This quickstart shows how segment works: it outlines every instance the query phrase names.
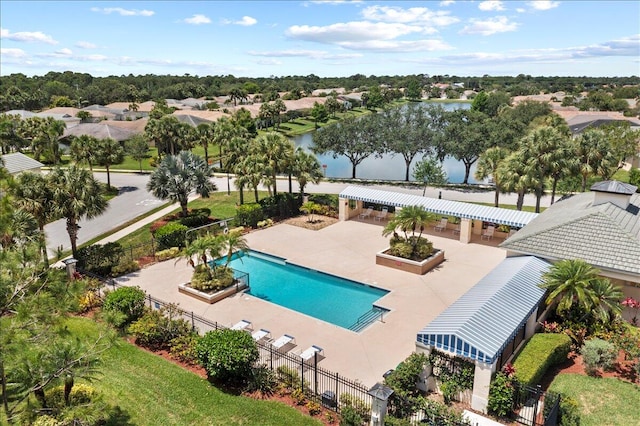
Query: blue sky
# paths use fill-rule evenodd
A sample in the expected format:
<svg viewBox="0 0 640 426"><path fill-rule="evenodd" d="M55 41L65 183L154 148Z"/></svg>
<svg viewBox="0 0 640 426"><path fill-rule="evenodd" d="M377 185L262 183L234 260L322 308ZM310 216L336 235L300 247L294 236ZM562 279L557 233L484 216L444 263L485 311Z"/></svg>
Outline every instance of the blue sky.
<svg viewBox="0 0 640 426"><path fill-rule="evenodd" d="M640 1L389 1L159 1L153 2L65 1L26 1L2 0L0 4L1 48L0 74L22 73L28 76L42 75L50 71L88 72L94 76L156 74L226 75L260 77L315 74L322 77L345 76L356 74L375 75L444 74L466 76L529 74L535 76L640 76Z"/></svg>

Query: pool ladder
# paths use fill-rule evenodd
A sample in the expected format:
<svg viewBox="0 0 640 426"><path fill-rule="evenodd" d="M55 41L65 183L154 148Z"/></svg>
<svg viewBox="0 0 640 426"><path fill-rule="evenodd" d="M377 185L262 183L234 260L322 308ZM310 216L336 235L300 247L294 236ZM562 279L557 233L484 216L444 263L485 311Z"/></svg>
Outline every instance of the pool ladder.
<svg viewBox="0 0 640 426"><path fill-rule="evenodd" d="M355 323L348 328L352 331L358 332L362 330L377 320L383 321L383 317L385 313L389 312L389 310L375 306L373 308L359 317Z"/></svg>

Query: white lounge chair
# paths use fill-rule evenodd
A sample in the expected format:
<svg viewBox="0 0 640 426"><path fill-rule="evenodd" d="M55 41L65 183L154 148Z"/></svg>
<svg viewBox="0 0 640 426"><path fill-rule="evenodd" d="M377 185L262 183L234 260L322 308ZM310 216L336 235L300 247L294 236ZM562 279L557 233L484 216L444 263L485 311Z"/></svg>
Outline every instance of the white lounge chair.
<svg viewBox="0 0 640 426"><path fill-rule="evenodd" d="M251 328L251 322L243 319L244 320L242 320L235 324L230 328L233 330L250 330Z"/></svg>
<svg viewBox="0 0 640 426"><path fill-rule="evenodd" d="M252 333L252 337L256 342L264 340L269 340L271 336L271 334L269 330L264 329L260 329Z"/></svg>
<svg viewBox="0 0 640 426"><path fill-rule="evenodd" d="M434 230L440 232L441 232L447 228L448 218L441 218L440 222L435 226L434 225Z"/></svg>
<svg viewBox="0 0 640 426"><path fill-rule="evenodd" d="M367 210L362 213L359 214L360 219L365 219L371 217L372 211L373 213L373 209L372 207L368 207Z"/></svg>
<svg viewBox="0 0 640 426"><path fill-rule="evenodd" d="M495 228L494 226L488 226L486 230L481 234L481 240L485 239L490 240L491 240L494 234Z"/></svg>
<svg viewBox="0 0 640 426"><path fill-rule="evenodd" d="M312 346L306 349L298 355L303 359L304 362L308 362L315 359L317 354L318 358L323 357L324 357L324 353L322 348L318 346L314 345L312 345Z"/></svg>
<svg viewBox="0 0 640 426"><path fill-rule="evenodd" d="M285 334L280 337L274 341L272 343L272 347L278 352L286 352L291 345L295 345L295 337Z"/></svg>
<svg viewBox="0 0 640 426"><path fill-rule="evenodd" d="M389 208L385 207L383 209L374 216L374 221L381 221L385 219L386 219L388 213L388 209Z"/></svg>

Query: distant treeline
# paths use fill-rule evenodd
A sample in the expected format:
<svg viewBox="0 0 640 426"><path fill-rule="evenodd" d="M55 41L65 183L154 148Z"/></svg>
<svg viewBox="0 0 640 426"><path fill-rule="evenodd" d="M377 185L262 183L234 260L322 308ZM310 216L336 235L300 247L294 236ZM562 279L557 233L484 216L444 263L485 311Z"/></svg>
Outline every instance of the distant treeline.
<svg viewBox="0 0 640 426"><path fill-rule="evenodd" d="M426 94L433 93L434 84L450 84L452 89L459 92L470 89L477 91L503 91L513 96L563 92L574 97L585 91L604 90L615 99L632 99L640 96L640 77L536 77L521 74L515 77L499 76L466 77L447 75L368 76L357 74L347 77L334 77L322 78L315 75L253 78L226 76L194 76L187 74L180 76L146 74L135 76L131 74L125 76L93 77L89 73L61 72L50 72L43 76L28 77L23 74L14 74L0 77L0 110L23 109L35 111L54 106L86 106L96 104L105 105L114 102L138 103L158 99L212 98L240 90L249 95L278 92L292 92L302 97L317 89L344 88L349 91L364 91L373 86L385 86L391 88L419 87Z"/></svg>

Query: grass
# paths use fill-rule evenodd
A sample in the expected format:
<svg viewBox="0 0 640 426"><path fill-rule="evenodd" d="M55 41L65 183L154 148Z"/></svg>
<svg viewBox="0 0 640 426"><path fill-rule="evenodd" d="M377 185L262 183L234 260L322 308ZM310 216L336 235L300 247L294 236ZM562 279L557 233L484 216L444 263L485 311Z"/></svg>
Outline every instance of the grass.
<svg viewBox="0 0 640 426"><path fill-rule="evenodd" d="M576 374L564 374L557 375L550 387L550 391L559 392L573 398L578 403L580 415L581 426L601 426L606 425L610 426L638 424L638 407L640 407L640 387L636 385L613 378L597 378Z"/></svg>
<svg viewBox="0 0 640 426"><path fill-rule="evenodd" d="M499 208L509 209L514 210L516 210L516 205L506 204L499 204ZM524 205L523 204L522 211L529 212L535 212L535 206L531 206ZM486 206L494 207L494 203L475 202L471 202L474 204ZM542 212L547 208L542 206L541 206L540 208L540 212Z"/></svg>
<svg viewBox="0 0 640 426"><path fill-rule="evenodd" d="M143 425L281 425L285 424L306 425L319 425L320 422L302 414L290 407L278 402L252 399L223 392L212 385L206 380L154 354L142 350L131 344L122 341L116 346L111 348L103 354L102 374L91 385L104 396L106 402L120 407L128 418L128 424ZM93 321L82 318L72 318L68 320L68 331L82 339L93 340L98 336L99 328Z"/></svg>

